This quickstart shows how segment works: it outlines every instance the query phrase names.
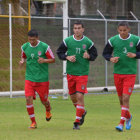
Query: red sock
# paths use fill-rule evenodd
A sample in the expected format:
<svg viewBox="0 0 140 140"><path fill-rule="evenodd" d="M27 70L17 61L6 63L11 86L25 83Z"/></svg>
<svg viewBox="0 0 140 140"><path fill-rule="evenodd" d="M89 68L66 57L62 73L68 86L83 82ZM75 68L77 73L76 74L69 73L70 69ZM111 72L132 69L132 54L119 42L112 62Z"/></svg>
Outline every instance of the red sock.
<svg viewBox="0 0 140 140"><path fill-rule="evenodd" d="M45 105L46 109L46 112L50 112L51 108L49 100L47 100L47 105Z"/></svg>
<svg viewBox="0 0 140 140"><path fill-rule="evenodd" d="M84 112L85 112L84 105L81 105L77 104L76 109L76 118L75 122L80 122L80 120Z"/></svg>
<svg viewBox="0 0 140 140"><path fill-rule="evenodd" d="M124 106L122 106L121 111L121 119L119 124L122 125L124 125L125 120L126 120L128 109L128 107Z"/></svg>
<svg viewBox="0 0 140 140"><path fill-rule="evenodd" d="M76 109L77 103L73 103L73 104L75 107Z"/></svg>
<svg viewBox="0 0 140 140"><path fill-rule="evenodd" d="M35 122L36 122L35 119L34 108L33 104L27 104L26 106L28 114L29 115L32 122L32 123Z"/></svg>
<svg viewBox="0 0 140 140"><path fill-rule="evenodd" d="M130 119L131 118L131 114L130 113L129 108L128 108L126 116L126 119Z"/></svg>

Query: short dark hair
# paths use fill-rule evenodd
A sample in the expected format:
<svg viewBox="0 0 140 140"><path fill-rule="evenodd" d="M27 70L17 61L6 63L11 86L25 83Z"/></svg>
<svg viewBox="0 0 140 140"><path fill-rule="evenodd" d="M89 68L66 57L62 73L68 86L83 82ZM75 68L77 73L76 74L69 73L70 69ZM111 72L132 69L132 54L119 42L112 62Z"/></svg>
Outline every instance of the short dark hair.
<svg viewBox="0 0 140 140"><path fill-rule="evenodd" d="M28 36L33 37L38 37L38 33L35 29L31 29L28 33Z"/></svg>
<svg viewBox="0 0 140 140"><path fill-rule="evenodd" d="M118 28L120 26L124 26L129 27L129 23L126 21L121 21L120 23L119 21Z"/></svg>
<svg viewBox="0 0 140 140"><path fill-rule="evenodd" d="M75 22L74 21L73 27L76 23L76 25L81 25L82 27L83 28L84 28L84 24L79 20Z"/></svg>

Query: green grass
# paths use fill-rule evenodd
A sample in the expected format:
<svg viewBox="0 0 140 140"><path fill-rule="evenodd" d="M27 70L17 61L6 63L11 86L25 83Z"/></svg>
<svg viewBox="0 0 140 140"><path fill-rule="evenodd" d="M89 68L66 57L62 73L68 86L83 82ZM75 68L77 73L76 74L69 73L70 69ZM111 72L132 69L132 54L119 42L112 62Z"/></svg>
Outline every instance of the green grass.
<svg viewBox="0 0 140 140"><path fill-rule="evenodd" d="M62 97L55 99L50 98L52 107L52 112L53 116L50 122L45 122L45 109L41 104L39 98L34 102L36 119L37 120L38 128L35 130L28 130L28 126L30 125L30 121L26 111L25 102L25 98L14 98L10 99L5 97L1 97L0 106L0 140L29 140L27 139L34 140L139 140L140 134L139 132L140 128L140 113L139 104L140 94L136 93L132 95L130 102L130 110L133 115L132 128L129 132L124 129L124 132L117 132L114 127L119 123L120 115L120 108L117 95L116 94L102 95L86 95L85 100L86 108L88 111L85 122L81 127L80 130L72 130L73 122L75 118L75 109L72 104L70 100L62 100Z"/></svg>

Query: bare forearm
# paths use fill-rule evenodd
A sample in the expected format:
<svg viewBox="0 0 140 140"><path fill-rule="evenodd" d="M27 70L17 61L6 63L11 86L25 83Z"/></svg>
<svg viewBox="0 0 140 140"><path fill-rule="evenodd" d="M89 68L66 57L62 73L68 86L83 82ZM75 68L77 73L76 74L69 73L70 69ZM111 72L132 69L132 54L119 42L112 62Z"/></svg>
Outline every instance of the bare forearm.
<svg viewBox="0 0 140 140"><path fill-rule="evenodd" d="M22 58L21 59L19 63L20 67L25 63L26 59Z"/></svg>
<svg viewBox="0 0 140 140"><path fill-rule="evenodd" d="M44 63L55 63L55 59L44 59Z"/></svg>
<svg viewBox="0 0 140 140"><path fill-rule="evenodd" d="M54 63L55 61L55 59L46 59L40 58L38 61L38 63Z"/></svg>

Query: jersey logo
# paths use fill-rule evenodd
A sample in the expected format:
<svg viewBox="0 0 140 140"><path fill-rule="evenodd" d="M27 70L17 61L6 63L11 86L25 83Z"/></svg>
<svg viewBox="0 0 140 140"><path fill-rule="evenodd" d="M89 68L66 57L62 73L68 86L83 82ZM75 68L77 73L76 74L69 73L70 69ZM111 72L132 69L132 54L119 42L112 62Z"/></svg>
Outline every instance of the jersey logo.
<svg viewBox="0 0 140 140"><path fill-rule="evenodd" d="M38 55L41 56L42 52L41 54L41 51L38 51Z"/></svg>
<svg viewBox="0 0 140 140"><path fill-rule="evenodd" d="M133 42L130 42L130 47L133 47Z"/></svg>
<svg viewBox="0 0 140 140"><path fill-rule="evenodd" d="M86 49L86 45L84 43L83 45L83 49Z"/></svg>
<svg viewBox="0 0 140 140"><path fill-rule="evenodd" d="M127 53L127 49L125 47L123 53L127 54L125 53Z"/></svg>
<svg viewBox="0 0 140 140"><path fill-rule="evenodd" d="M33 59L34 58L34 54L32 52L31 54L31 58Z"/></svg>

